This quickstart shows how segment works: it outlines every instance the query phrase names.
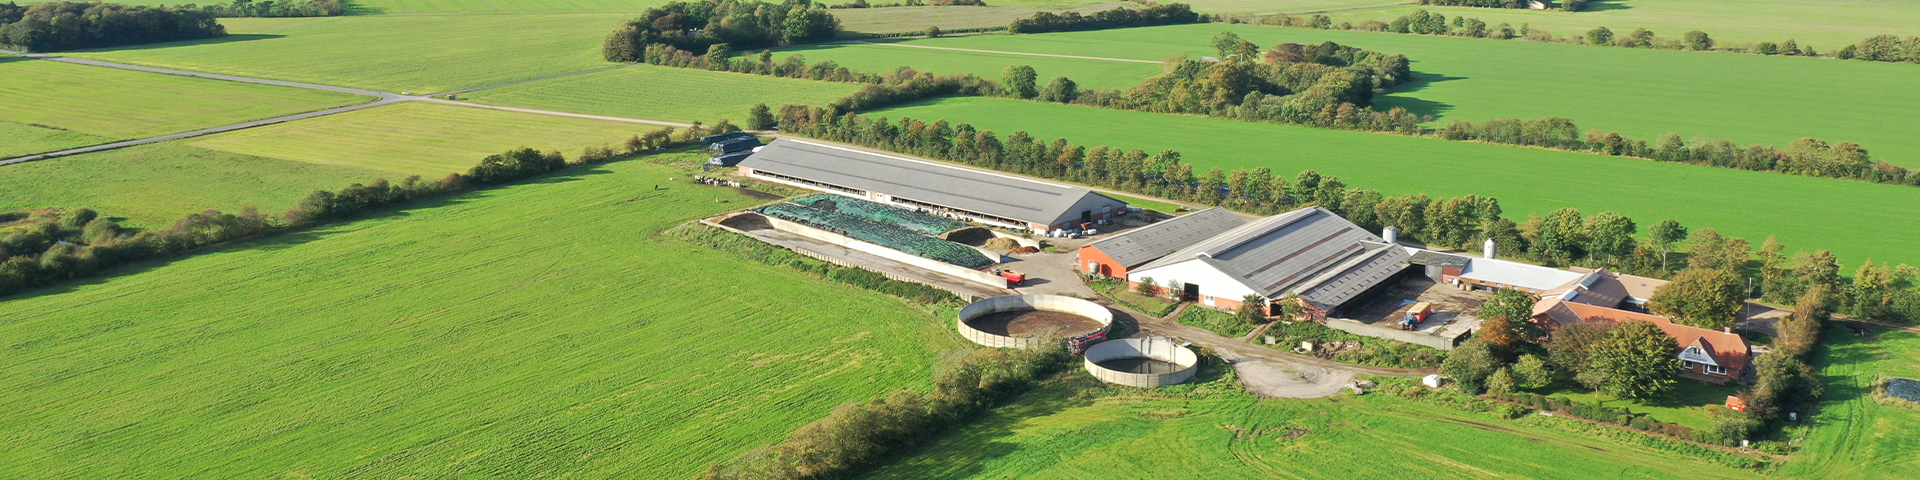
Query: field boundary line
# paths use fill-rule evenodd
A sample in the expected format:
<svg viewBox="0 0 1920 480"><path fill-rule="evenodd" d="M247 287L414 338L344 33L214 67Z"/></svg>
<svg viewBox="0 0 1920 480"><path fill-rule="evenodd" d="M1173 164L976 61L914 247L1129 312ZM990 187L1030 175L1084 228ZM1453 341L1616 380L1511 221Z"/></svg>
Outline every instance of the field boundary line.
<svg viewBox="0 0 1920 480"><path fill-rule="evenodd" d="M153 143L201 136L276 124L353 111L409 101L405 96L396 98L385 98L378 101L246 122L140 139L128 140L30 155L0 160L0 166L10 165L65 156L111 150Z"/></svg>
<svg viewBox="0 0 1920 480"><path fill-rule="evenodd" d="M406 97L398 94L345 87L229 75L163 68L41 54L0 50L1 53L39 60L46 60L92 66L113 68L210 79L327 91L376 97L384 100Z"/></svg>
<svg viewBox="0 0 1920 480"><path fill-rule="evenodd" d="M633 63L624 63L612 66L559 74L520 80L450 91L428 94L431 96L452 95L519 84L552 79L600 72L628 67L637 64Z"/></svg>
<svg viewBox="0 0 1920 480"><path fill-rule="evenodd" d="M440 99L426 98L418 100L423 102L480 108L523 113L549 115L618 122L646 124L675 127L691 127L691 124L623 117L596 115L515 107L492 105Z"/></svg>
<svg viewBox="0 0 1920 480"><path fill-rule="evenodd" d="M1158 64L1163 63L1160 61L1083 56L1052 54L1018 52L998 51L991 50L925 46L917 45L909 45L894 43L884 43L865 41L852 41L847 43L908 48L916 48L981 53L1026 56L1030 56L1077 59L1137 63Z"/></svg>

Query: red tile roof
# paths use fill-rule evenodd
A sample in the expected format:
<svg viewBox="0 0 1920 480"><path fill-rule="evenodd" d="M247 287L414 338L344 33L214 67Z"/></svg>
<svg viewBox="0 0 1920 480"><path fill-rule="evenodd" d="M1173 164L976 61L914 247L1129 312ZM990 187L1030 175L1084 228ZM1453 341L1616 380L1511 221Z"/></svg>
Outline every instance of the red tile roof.
<svg viewBox="0 0 1920 480"><path fill-rule="evenodd" d="M1678 346L1683 349L1692 346L1698 346L1707 353L1721 366L1727 369L1728 376L1740 379L1749 363L1751 352L1750 345L1738 334L1678 324L1662 316L1565 301L1555 298L1547 298L1535 307L1536 318L1544 317L1562 325L1591 320L1614 321L1642 321L1655 324L1664 332L1675 339Z"/></svg>

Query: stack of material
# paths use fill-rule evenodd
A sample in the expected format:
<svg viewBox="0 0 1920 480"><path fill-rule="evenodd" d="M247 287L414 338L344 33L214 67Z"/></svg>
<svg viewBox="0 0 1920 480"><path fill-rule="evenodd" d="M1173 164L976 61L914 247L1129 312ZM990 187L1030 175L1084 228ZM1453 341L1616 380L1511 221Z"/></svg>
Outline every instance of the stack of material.
<svg viewBox="0 0 1920 480"><path fill-rule="evenodd" d="M906 209L855 198L832 194L817 194L791 201L794 203L861 218L876 223L894 225L927 236L936 236L952 230L969 227L967 223L946 218L921 213Z"/></svg>
<svg viewBox="0 0 1920 480"><path fill-rule="evenodd" d="M958 243L929 237L891 224L876 223L859 217L793 203L779 203L759 210L763 215L806 225L911 254L971 269L981 269L996 263L975 249Z"/></svg>

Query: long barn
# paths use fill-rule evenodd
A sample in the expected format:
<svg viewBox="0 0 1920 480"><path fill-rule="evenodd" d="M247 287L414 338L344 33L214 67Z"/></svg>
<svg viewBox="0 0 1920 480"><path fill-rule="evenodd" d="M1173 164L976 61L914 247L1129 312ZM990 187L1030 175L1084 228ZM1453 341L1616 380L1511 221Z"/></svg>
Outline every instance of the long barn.
<svg viewBox="0 0 1920 480"><path fill-rule="evenodd" d="M884 203L989 225L1043 232L1061 229L1071 230L1125 213L1126 203L1082 188L932 162L789 139L778 139L739 163L741 173L752 178Z"/></svg>

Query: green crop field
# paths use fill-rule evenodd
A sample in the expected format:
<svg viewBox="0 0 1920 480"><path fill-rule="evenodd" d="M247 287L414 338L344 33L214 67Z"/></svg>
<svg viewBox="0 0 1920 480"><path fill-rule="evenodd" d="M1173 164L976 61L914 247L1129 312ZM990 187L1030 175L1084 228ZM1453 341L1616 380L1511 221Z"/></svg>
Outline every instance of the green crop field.
<svg viewBox="0 0 1920 480"><path fill-rule="evenodd" d="M0 167L0 212L21 208L92 208L134 227L163 228L189 214L212 208L233 213L250 204L264 211L283 211L296 205L306 193L316 189L333 190L383 177L398 181L395 174L342 166L324 165L228 153L192 147L172 141Z"/></svg>
<svg viewBox="0 0 1920 480"><path fill-rule="evenodd" d="M765 103L775 110L786 104L822 105L858 91L859 85L643 65L637 65L614 70L520 84L474 92L466 100L489 104L686 123L698 120L710 124L722 118L744 126L747 111L756 103Z"/></svg>
<svg viewBox="0 0 1920 480"><path fill-rule="evenodd" d="M990 35L906 41L899 44L1028 53L1061 54L1154 61L1173 54L1210 55L1210 36L1230 30L1264 47L1287 42L1308 44L1329 41L1408 56L1419 81L1378 100L1380 108L1403 107L1417 114L1439 116L1438 127L1450 119L1569 117L1586 129L1601 129L1651 141L1664 133L1784 146L1803 136L1861 144L1883 161L1920 168L1920 140L1904 122L1888 120L1905 116L1904 106L1920 103L1920 65L1548 44L1530 42L1213 24L1032 35ZM1130 86L1160 70L1144 63L1123 75L1089 68L1085 60L1060 63L1041 57L933 50L906 57L891 52L887 60L934 71L965 71L997 78L1006 64L1031 63L1044 77L1097 78L1108 86ZM809 60L832 59L841 62L872 55L873 46L844 47L808 54ZM1846 79L1847 88L1835 88L1838 79Z"/></svg>
<svg viewBox="0 0 1920 480"><path fill-rule="evenodd" d="M1772 233L1791 249L1831 249L1854 266L1867 258L1920 265L1920 239L1904 233L1920 229L1920 188L1736 170L1507 146L1104 109L993 98L951 98L871 112L872 117L943 119L1005 134L1023 130L1043 138L1065 138L1082 145L1181 151L1184 160L1201 169L1265 166L1289 177L1307 168L1344 179L1350 186L1378 190L1391 195L1423 193L1433 196L1484 195L1499 197L1508 216L1524 220L1528 212L1544 213L1571 206L1589 214L1612 210L1635 218L1643 229L1662 219L1673 218L1692 228L1713 227L1726 234L1759 242Z"/></svg>
<svg viewBox="0 0 1920 480"><path fill-rule="evenodd" d="M141 72L0 55L0 121L45 125L92 136L119 139L143 138L365 102L372 98L348 94ZM0 151L14 150L14 145L0 146Z"/></svg>
<svg viewBox="0 0 1920 480"><path fill-rule="evenodd" d="M1055 479L1137 479L1192 478L1226 479L1489 478L1579 479L1602 478L1752 478L1752 473L1502 419L1445 408L1384 394L1311 400L1259 400L1231 387L1232 378L1194 387L1173 387L1190 393L1100 387L1088 375L1074 370L1075 379L1057 381L1006 406L867 477L877 479L1044 478Z"/></svg>
<svg viewBox="0 0 1920 480"><path fill-rule="evenodd" d="M1095 59L1070 58L919 48L913 46L958 46L948 40L981 37L1007 37L1003 35L983 35L972 37L950 37L938 39L909 41L875 41L871 43L847 43L794 47L776 51L776 59L783 59L789 54L798 53L810 62L830 60L854 70L872 73L881 73L904 65L920 71L939 74L970 73L998 81L1006 67L1013 65L1029 65L1034 67L1042 85L1054 77L1067 76L1082 87L1121 88L1137 85L1141 80L1162 73L1158 61L1145 63ZM1065 55L1090 55L1086 53L1063 51Z"/></svg>
<svg viewBox="0 0 1920 480"><path fill-rule="evenodd" d="M189 141L193 146L241 154L384 171L396 176L415 175L431 178L468 170L486 156L516 148L527 147L545 151L557 150L576 159L584 147L605 145L618 148L629 137L664 127L650 125L513 112L454 105L409 102L204 137Z"/></svg>
<svg viewBox="0 0 1920 480"><path fill-rule="evenodd" d="M110 142L112 138L0 120L0 158L6 158Z"/></svg>
<svg viewBox="0 0 1920 480"><path fill-rule="evenodd" d="M969 28L1004 27L1014 20L1032 17L1036 12L1047 11L1056 13L1077 12L1084 14L1138 5L1124 2L1078 3L1059 6L1000 6L998 1L991 6L927 6L851 9L836 9L831 12L840 21L844 32L878 33L922 32L929 26L936 26L946 30Z"/></svg>
<svg viewBox="0 0 1920 480"><path fill-rule="evenodd" d="M1882 404L1872 398L1871 391L1877 376L1920 379L1920 333L1872 328L1872 337L1860 337L1844 327L1829 326L1823 342L1826 346L1813 362L1821 371L1825 386L1824 401L1815 415L1807 439L1781 471L1798 477L1831 480L1920 478L1920 437L1912 433L1920 427L1920 407Z"/></svg>
<svg viewBox="0 0 1920 480"><path fill-rule="evenodd" d="M1814 0L1775 0L1756 2L1736 0L1606 0L1589 2L1587 11L1577 12L1451 7L1400 7L1328 13L1336 22L1389 21L1422 8L1451 17L1462 16L1481 19L1491 25L1506 22L1517 28L1525 22L1559 36L1573 36L1603 25L1617 32L1628 32L1641 27L1667 38L1677 38L1692 30L1704 31L1723 44L1748 44L1761 41L1781 42L1790 38L1828 54L1873 35L1890 34L1905 36L1920 34L1920 2L1909 0L1873 0L1838 2Z"/></svg>
<svg viewBox="0 0 1920 480"><path fill-rule="evenodd" d="M144 65L395 92L428 93L485 86L608 66L601 54L601 43L627 14L383 16L288 19L221 18L232 35L224 38L76 52L72 56Z"/></svg>
<svg viewBox="0 0 1920 480"><path fill-rule="evenodd" d="M656 235L663 227L756 202L731 190L665 180L687 171L632 160L568 171L518 185L479 191L361 220L271 238L1 300L0 336L11 346L0 351L0 402L10 407L1 421L0 476L58 478L460 477L690 478L712 463L779 439L844 402L871 398L898 388L926 388L934 366L965 346L948 328L951 311L933 316L895 299Z"/></svg>

